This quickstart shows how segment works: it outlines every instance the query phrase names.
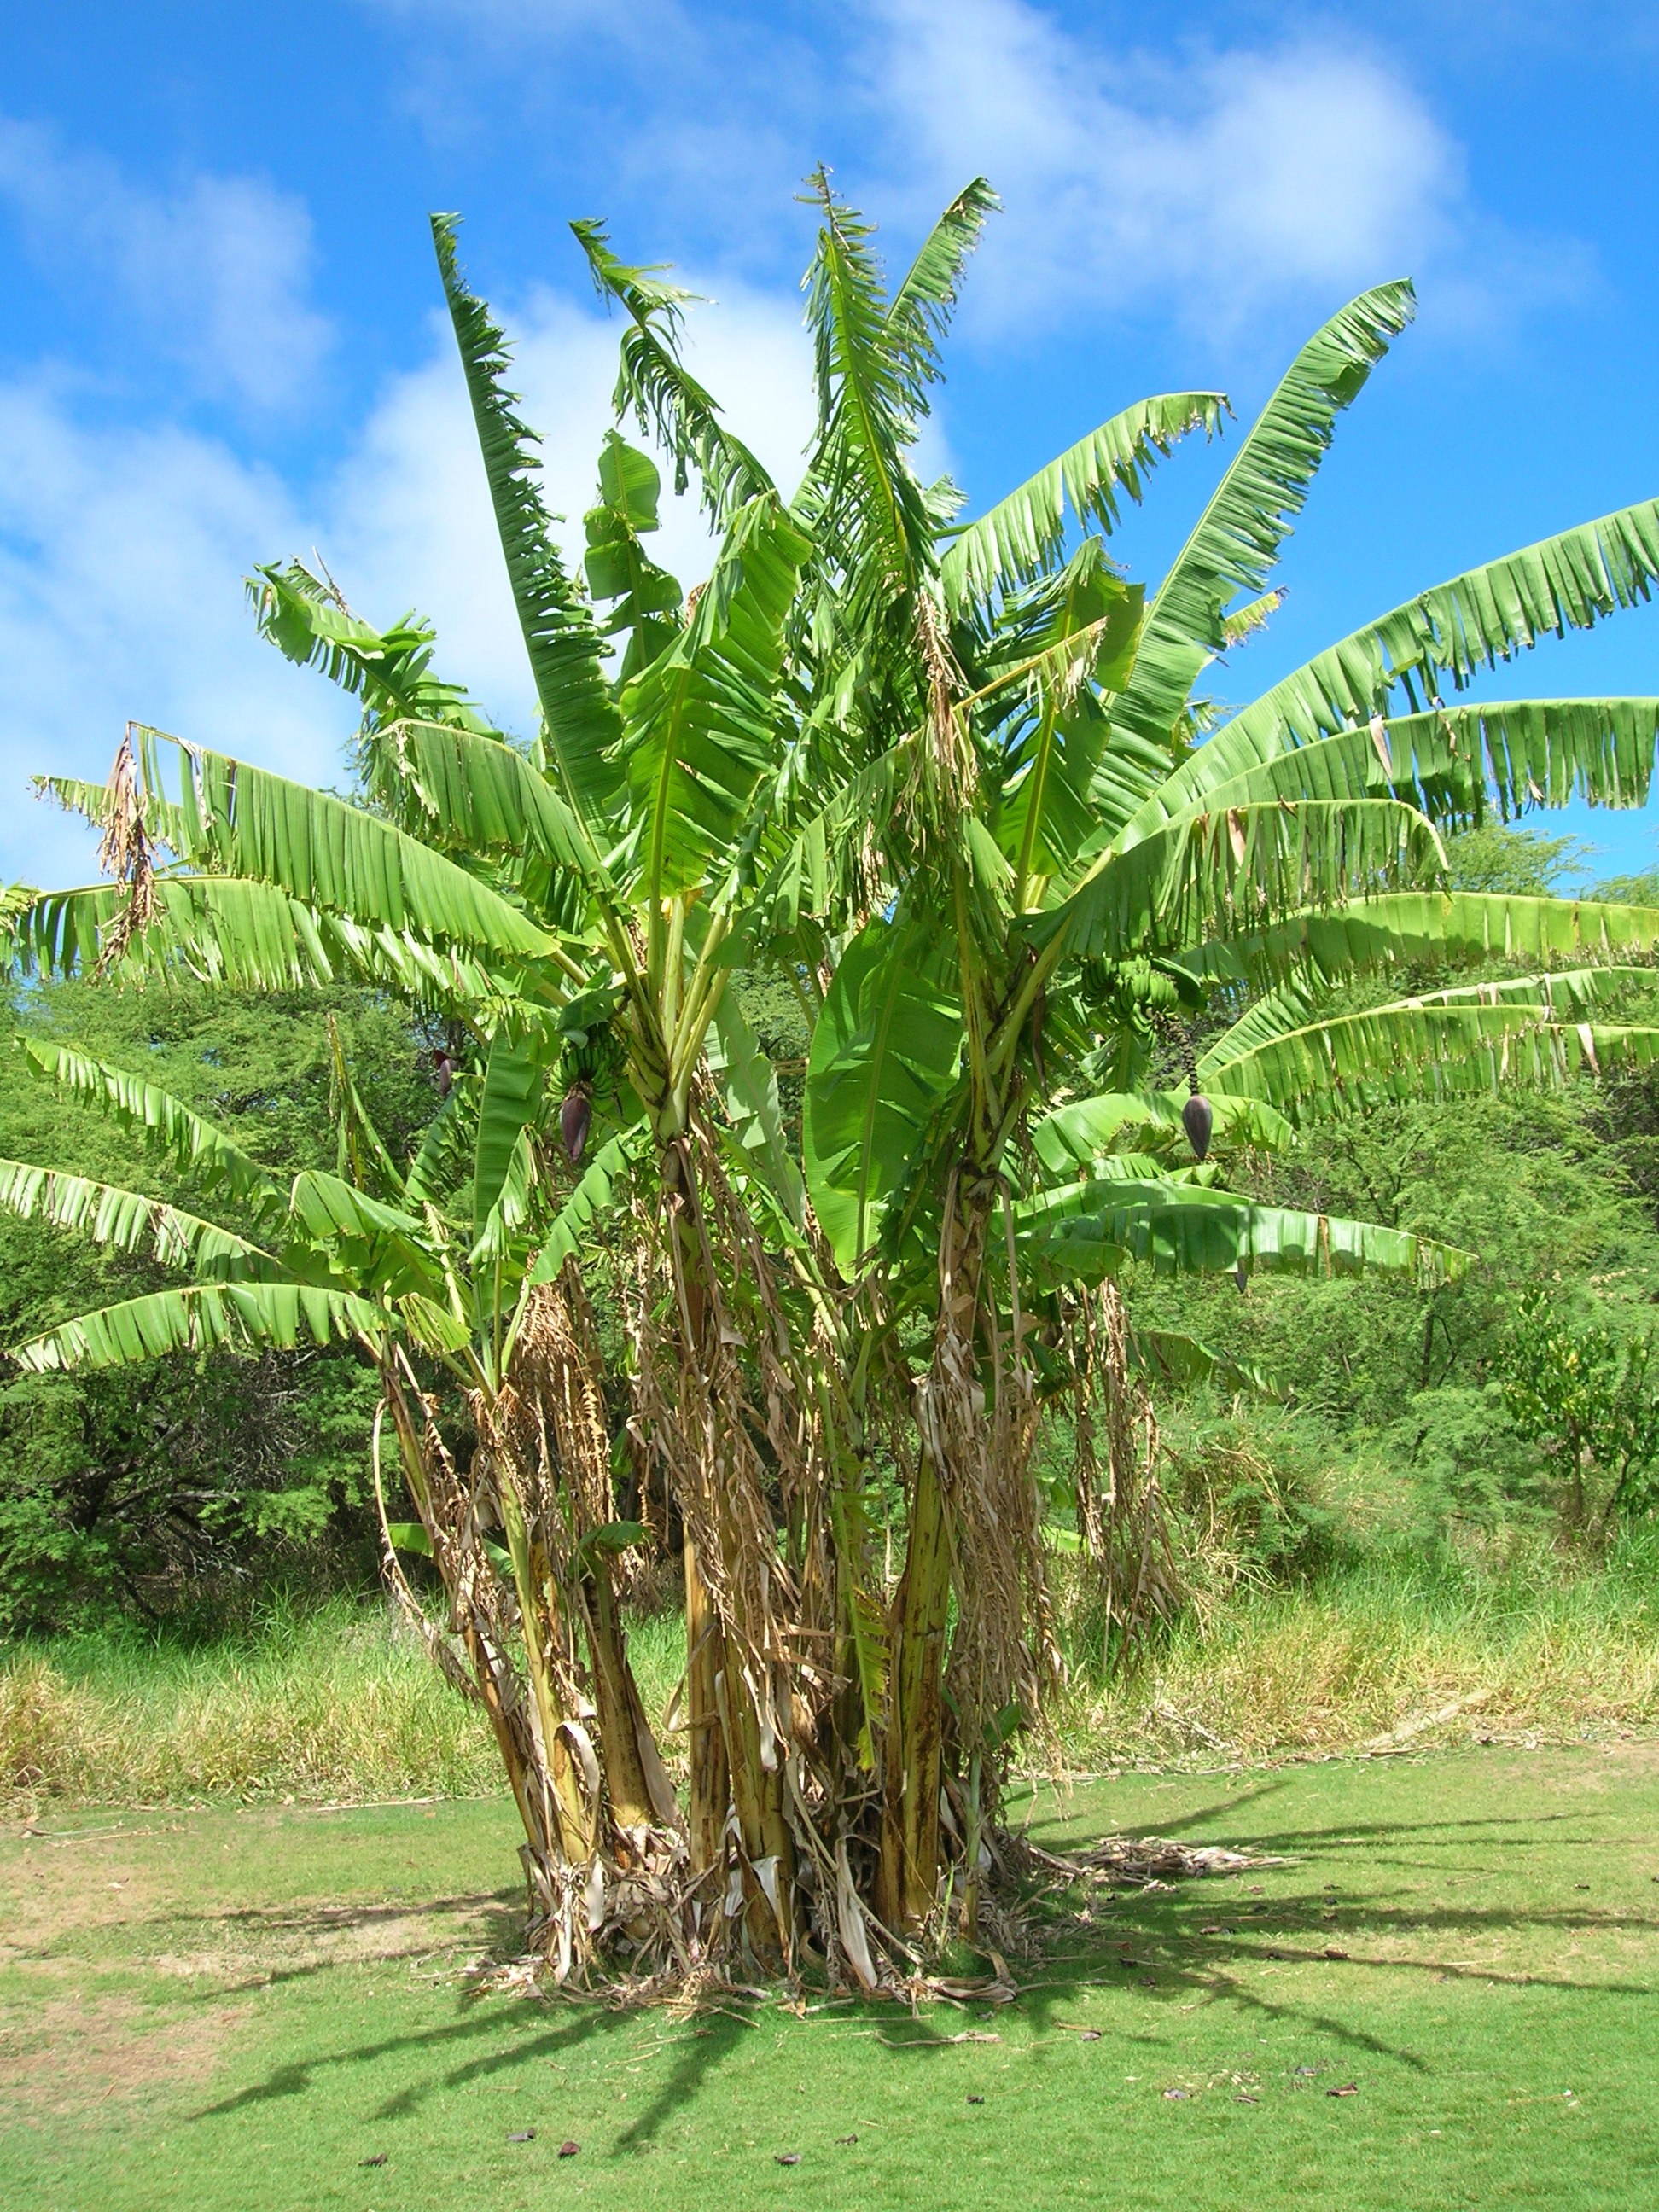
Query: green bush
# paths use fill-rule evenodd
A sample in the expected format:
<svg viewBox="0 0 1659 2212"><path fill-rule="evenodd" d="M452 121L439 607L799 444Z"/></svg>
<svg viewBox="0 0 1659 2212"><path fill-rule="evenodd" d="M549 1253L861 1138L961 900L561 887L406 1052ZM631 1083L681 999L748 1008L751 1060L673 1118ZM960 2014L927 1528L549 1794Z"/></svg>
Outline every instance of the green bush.
<svg viewBox="0 0 1659 2212"><path fill-rule="evenodd" d="M153 1621L189 1614L234 1620L274 1588L360 1587L375 1577L377 1548L365 1504L375 1384L354 1352L343 1347L244 1360L214 1353L123 1373L5 1376L0 1382L0 1632L81 1626L124 1611ZM326 1019L331 1013L347 1038L358 1084L390 1145L412 1146L436 1104L424 1041L398 1010L362 992L241 994L179 987L135 993L72 983L19 989L11 1004L15 1027L150 1078L231 1132L240 1144L283 1174L334 1159ZM151 1262L100 1251L71 1233L9 1217L0 1219L0 1346L16 1344L74 1313L160 1288L167 1279ZM0 1054L0 1157L35 1160L191 1205L166 1158L146 1159L114 1125L31 1074L23 1053Z"/></svg>

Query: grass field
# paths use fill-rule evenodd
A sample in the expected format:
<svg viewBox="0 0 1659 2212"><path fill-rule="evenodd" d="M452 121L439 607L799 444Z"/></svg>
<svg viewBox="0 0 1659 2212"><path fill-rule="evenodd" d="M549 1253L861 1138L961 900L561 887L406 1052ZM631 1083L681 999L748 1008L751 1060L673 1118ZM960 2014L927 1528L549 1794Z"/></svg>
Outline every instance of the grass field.
<svg viewBox="0 0 1659 2212"><path fill-rule="evenodd" d="M1237 1877L1123 1894L1060 1928L1047 1961L1022 1967L1019 2001L1000 2010L736 2001L693 2019L478 1993L466 1964L512 1951L517 1929L511 1813L493 1800L343 1809L258 1807L118 1816L58 1815L0 1842L0 2044L8 2091L0 2123L0 2202L37 2212L252 2212L341 2204L364 2212L538 2206L933 2208L1315 2208L1634 2207L1658 2193L1659 1746L1632 1741L1602 1748L1477 1751L1202 1775L1133 1775L1031 1807L1036 1832L1074 1841L1109 1828L1247 1845L1283 1862Z"/></svg>
<svg viewBox="0 0 1659 2212"><path fill-rule="evenodd" d="M191 1802L218 1796L322 1801L422 1795L465 1796L499 1787L500 1759L482 1714L447 1686L418 1643L393 1622L385 1604L339 1600L304 1612L272 1609L241 1633L191 1641L126 1630L0 1645L0 1795L27 1810L41 1803L140 1804ZM638 1625L630 1638L637 1674L655 1709L666 1702L683 1661L683 1626L665 1615Z"/></svg>

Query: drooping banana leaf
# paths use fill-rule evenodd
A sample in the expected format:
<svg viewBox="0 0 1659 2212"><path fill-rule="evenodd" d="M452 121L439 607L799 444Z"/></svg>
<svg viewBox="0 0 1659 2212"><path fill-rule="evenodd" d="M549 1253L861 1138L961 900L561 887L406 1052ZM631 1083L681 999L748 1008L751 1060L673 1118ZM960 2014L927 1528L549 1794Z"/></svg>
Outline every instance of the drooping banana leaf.
<svg viewBox="0 0 1659 2212"><path fill-rule="evenodd" d="M1115 959L1152 948L1176 951L1247 917L1266 916L1318 900L1334 902L1355 892L1392 889L1443 861L1443 850L1431 826L1416 810L1392 799L1253 803L1212 812L1194 811L1093 863L1071 892L1024 924L1032 944Z"/></svg>
<svg viewBox="0 0 1659 2212"><path fill-rule="evenodd" d="M1650 598L1659 574L1659 501L1650 499L1554 536L1427 590L1314 657L1242 710L1192 756L1146 809L1149 818L1191 806L1210 789L1290 747L1386 714L1395 690L1403 688L1414 714L1431 703L1443 678L1462 686L1481 668L1511 658L1544 636L1583 629ZM1583 745L1577 772L1585 778L1607 773L1607 732L1589 723L1555 726L1557 752L1577 734ZM1599 787L1607 794L1635 788L1632 753L1639 738L1613 749L1615 779Z"/></svg>
<svg viewBox="0 0 1659 2212"><path fill-rule="evenodd" d="M76 1175L0 1159L0 1208L22 1219L38 1219L85 1235L94 1243L222 1279L265 1277L276 1272L276 1262L255 1244L220 1225L143 1194Z"/></svg>
<svg viewBox="0 0 1659 2212"><path fill-rule="evenodd" d="M404 1180L401 1196L405 1209L430 1205L441 1207L471 1181L476 1146L479 1078L462 1072L453 1079L452 1088L427 1128Z"/></svg>
<svg viewBox="0 0 1659 2212"><path fill-rule="evenodd" d="M1580 968L1517 977L1488 977L1476 982L1415 993L1409 998L1367 1010L1346 1008L1328 1018L1322 1008L1317 980L1310 973L1291 974L1261 998L1212 1042L1197 1063L1200 1079L1219 1078L1227 1068L1280 1040L1326 1020L1366 1019L1369 1014L1493 1006L1520 1009L1532 1020L1569 1020L1627 997L1634 990L1659 985L1659 971L1625 964Z"/></svg>
<svg viewBox="0 0 1659 2212"><path fill-rule="evenodd" d="M1652 781L1656 743L1659 743L1659 697L1466 702L1386 719L1383 747L1392 760L1431 758L1431 746L1448 756L1455 775L1419 767L1418 780L1428 806L1433 808L1443 787L1460 798L1467 764L1469 781L1483 778L1508 817L1537 805L1559 807L1577 796L1614 809L1645 805Z"/></svg>
<svg viewBox="0 0 1659 2212"><path fill-rule="evenodd" d="M261 633L295 665L318 670L351 695L382 725L411 720L451 725L483 736L500 736L467 699L465 688L436 678L430 670L437 632L412 612L383 632L351 613L325 582L296 562L258 565L247 586Z"/></svg>
<svg viewBox="0 0 1659 2212"><path fill-rule="evenodd" d="M1140 1325L1130 1321L1128 1340L1132 1358L1160 1384L1188 1385L1209 1382L1233 1390L1246 1389L1259 1396L1280 1399L1288 1395L1286 1389L1263 1370L1207 1345L1187 1334Z"/></svg>
<svg viewBox="0 0 1659 2212"><path fill-rule="evenodd" d="M390 1198L398 1194L404 1180L392 1159L357 1087L339 1024L331 1009L325 1018L331 1065L330 1111L337 1133L337 1173L361 1188Z"/></svg>
<svg viewBox="0 0 1659 2212"><path fill-rule="evenodd" d="M1305 910L1235 937L1194 946L1174 957L1191 975L1219 982L1268 986L1304 968L1325 983L1380 969L1492 957L1510 961L1612 959L1659 945L1659 908L1601 902L1493 893L1410 890L1389 892L1352 904Z"/></svg>
<svg viewBox="0 0 1659 2212"><path fill-rule="evenodd" d="M349 917L361 926L412 929L424 938L509 959L545 954L554 946L548 934L479 878L389 823L356 806L216 752L179 745L184 760L180 808L189 849L179 857L210 873L258 879L303 903ZM474 747L507 757L504 750L472 738Z"/></svg>
<svg viewBox="0 0 1659 2212"><path fill-rule="evenodd" d="M1098 692L1121 690L1132 669L1143 615L1139 587L1127 586L1105 566L1096 540L1087 540L1055 580L1060 586L1034 624L1022 625L1014 650L1027 672L1020 680L1025 696L998 736L1004 756L996 830L999 842L1013 865L1017 903L1028 904L1027 886L1069 868L1097 826L1092 793L1109 735L1109 723ZM1007 695L1006 690L992 695L997 706Z"/></svg>
<svg viewBox="0 0 1659 2212"><path fill-rule="evenodd" d="M413 720L388 729L385 742L398 749L409 787L422 808L422 839L474 856L538 854L553 866L591 882L596 872L592 845L570 809L546 778L515 748L462 730Z"/></svg>
<svg viewBox="0 0 1659 2212"><path fill-rule="evenodd" d="M266 1216L284 1210L287 1194L275 1178L234 1141L168 1092L131 1073L61 1044L29 1036L16 1040L31 1073L54 1083L111 1117L126 1133L137 1135L152 1152L168 1157L204 1189L220 1188Z"/></svg>
<svg viewBox="0 0 1659 2212"><path fill-rule="evenodd" d="M1284 749L1206 787L1203 803L1212 810L1270 798L1297 799L1392 793L1442 823L1458 828L1479 823L1490 809L1493 792L1505 817L1536 804L1562 805L1581 790L1599 804L1635 804L1646 794L1659 719L1659 703L1634 701L1515 702L1502 708L1459 708L1394 718ZM1144 807L1117 836L1121 847L1157 826L1157 813Z"/></svg>
<svg viewBox="0 0 1659 2212"><path fill-rule="evenodd" d="M76 814L102 832L110 822L112 801L110 784L53 775L39 775L31 779L31 787L39 798L52 799L67 812ZM150 843L176 853L182 848L183 823L177 807L161 793L148 789L139 795L139 817Z"/></svg>
<svg viewBox="0 0 1659 2212"><path fill-rule="evenodd" d="M1140 503L1143 476L1188 431L1201 427L1212 435L1219 428L1226 402L1218 393L1182 392L1150 398L1115 414L988 510L953 539L940 567L946 604L953 610L1030 580L1054 565L1066 543L1067 508L1080 528L1092 523L1108 535L1117 523L1119 492Z"/></svg>
<svg viewBox="0 0 1659 2212"><path fill-rule="evenodd" d="M1456 707L1381 720L1279 750L1204 789L1204 804L1212 811L1270 799L1293 800L1393 794L1439 822L1462 827L1484 818L1493 791L1506 817L1536 804L1565 805L1577 791L1608 805L1639 804L1645 799L1659 728L1659 700L1510 702L1495 707ZM1121 849L1158 823L1144 809L1115 840Z"/></svg>
<svg viewBox="0 0 1659 2212"><path fill-rule="evenodd" d="M1365 1107L1383 1100L1455 1095L1507 1086L1556 1088L1577 1069L1645 1066L1659 1058L1659 1029L1558 1020L1541 994L1532 1003L1407 1003L1306 1022L1253 1045L1213 1051L1200 1064L1200 1076L1212 1100L1224 1094L1263 1099L1294 1121L1334 1109Z"/></svg>
<svg viewBox="0 0 1659 2212"><path fill-rule="evenodd" d="M659 269L626 264L613 252L602 224L585 218L570 224L602 298L621 304L629 319L622 337L619 374L612 404L619 418L630 411L641 430L672 458L676 493L684 493L695 467L705 504L717 526L724 528L738 508L752 499L776 489L769 473L747 447L722 423L718 403L685 368L678 355L678 337L684 307L695 295L661 281Z"/></svg>
<svg viewBox="0 0 1659 2212"><path fill-rule="evenodd" d="M872 827L889 817L912 763L913 748L908 738L833 788L829 796L813 807L811 799L762 842L757 858L757 883L733 932L738 941L744 945L769 941L781 945L793 935L804 917L827 918L848 902L868 905L869 878L881 866Z"/></svg>
<svg viewBox="0 0 1659 2212"><path fill-rule="evenodd" d="M204 982L256 992L319 988L345 979L404 994L420 1006L450 1013L469 1010L485 1000L505 1006L517 996L521 969L489 965L453 945L433 945L414 932L320 912L265 883L194 875L156 879L156 912L148 928L133 937L114 972L122 981L149 974L164 979L173 969ZM21 972L68 977L94 973L128 893L117 884L102 884L33 896L15 906L6 921L12 957Z"/></svg>
<svg viewBox="0 0 1659 2212"><path fill-rule="evenodd" d="M1472 1256L1456 1249L1381 1225L1251 1202L1227 1193L1188 1184L1115 1182L1077 1186L1023 1201L1016 1210L1018 1236L1032 1265L1048 1280L1096 1279L1133 1259L1163 1273L1234 1271L1239 1267L1315 1273L1375 1271L1406 1275L1427 1285L1462 1273Z"/></svg>
<svg viewBox="0 0 1659 2212"><path fill-rule="evenodd" d="M426 1224L400 1208L380 1201L337 1176L320 1170L303 1170L295 1178L289 1198L290 1238L283 1257L295 1274L305 1275L312 1255L323 1264L308 1270L355 1284L365 1291L396 1299L415 1292L428 1297L441 1296L446 1285L441 1264L432 1249Z"/></svg>
<svg viewBox="0 0 1659 2212"><path fill-rule="evenodd" d="M1226 646L1224 616L1239 593L1259 594L1332 440L1336 415L1355 399L1392 338L1407 325L1415 310L1411 284L1399 281L1362 293L1304 343L1254 425L1162 584L1150 610L1133 678L1112 715L1116 725L1152 744L1170 744L1196 678L1208 659Z"/></svg>
<svg viewBox="0 0 1659 2212"><path fill-rule="evenodd" d="M1046 1171L1057 1177L1097 1163L1126 1137L1146 1129L1184 1137L1182 1113L1186 1097L1179 1091L1105 1093L1074 1101L1044 1115L1031 1126L1031 1145ZM1290 1123L1272 1106L1254 1098L1212 1097L1212 1141L1223 1146L1247 1145L1276 1152L1289 1143L1292 1133Z"/></svg>
<svg viewBox="0 0 1659 2212"><path fill-rule="evenodd" d="M235 1351L292 1350L309 1342L323 1345L356 1335L376 1340L385 1334L386 1316L374 1304L349 1293L295 1284L207 1284L157 1292L82 1315L15 1349L10 1356L28 1372L125 1367L179 1352L224 1347Z"/></svg>
<svg viewBox="0 0 1659 2212"><path fill-rule="evenodd" d="M539 1168L531 1129L520 1127L491 1207L477 1232L467 1261L475 1273L489 1266L501 1264L505 1277L525 1265L524 1243L535 1208Z"/></svg>

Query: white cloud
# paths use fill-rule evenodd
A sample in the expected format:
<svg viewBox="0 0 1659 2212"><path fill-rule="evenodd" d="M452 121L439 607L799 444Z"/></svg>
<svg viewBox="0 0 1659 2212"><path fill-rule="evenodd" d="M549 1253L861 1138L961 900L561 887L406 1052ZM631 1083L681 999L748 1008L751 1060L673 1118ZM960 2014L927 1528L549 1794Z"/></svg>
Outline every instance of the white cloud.
<svg viewBox="0 0 1659 2212"><path fill-rule="evenodd" d="M1583 289L1589 258L1571 242L1493 223L1470 197L1463 148L1425 95L1421 37L1386 34L1375 9L1354 27L1285 18L1282 34L1225 46L1185 38L1168 11L1148 10L1127 44L1121 26L1060 0L859 0L841 12L645 0L359 0L407 30L400 54L416 108L434 136L480 137L506 102L603 145L605 204L652 209L653 228L751 270L780 269L800 241L794 183L819 158L883 224L916 231L972 173L988 174L1007 210L988 235L963 301L969 327L1036 337L1131 313L1176 319L1232 352L1261 335L1282 343L1285 319L1334 305L1340 294L1404 273L1421 277L1443 326L1475 322Z"/></svg>
<svg viewBox="0 0 1659 2212"><path fill-rule="evenodd" d="M307 303L312 256L311 227L304 203L250 177L196 173L169 195L145 191L102 155L65 151L52 132L38 125L0 118L0 198L9 203L32 257L58 281L97 286L119 313L118 342L125 345L135 325L149 348L184 370L198 393L264 410L283 407L303 395L331 343L329 324Z"/></svg>
<svg viewBox="0 0 1659 2212"><path fill-rule="evenodd" d="M217 441L183 428L90 428L76 419L70 392L40 380L0 386L0 877L47 883L84 878L90 865L90 841L66 817L27 802L27 777L43 770L101 779L126 720L141 720L307 781L336 781L356 710L319 677L292 668L254 635L240 580L255 562L319 548L348 595L368 619L386 623L413 605L438 623L443 667L515 728L531 726L533 701L459 367L447 326L434 326L431 359L388 386L339 470L308 501ZM544 292L514 318L520 334L515 378L527 419L544 431L545 490L568 551L578 556L614 378L618 325ZM687 350L696 372L726 404L732 425L792 489L811 420L807 345L795 305L738 290L692 314ZM667 496L657 554L688 586L706 572L709 541L694 499Z"/></svg>
<svg viewBox="0 0 1659 2212"><path fill-rule="evenodd" d="M1131 313L1178 313L1237 347L1239 324L1417 265L1473 315L1486 310L1470 272L1481 237L1456 147L1408 82L1373 52L1304 41L1261 53L1103 59L1058 15L1021 0L866 0L858 74L828 58L821 79L865 137L857 190L875 211L921 222L971 173L988 172L1007 200L967 295L968 313L1019 331ZM353 710L320 680L290 668L253 635L240 581L252 562L319 548L354 604L378 622L417 606L440 626L441 665L512 727L528 728L533 704L452 338L436 324L428 359L388 383L358 434L303 494L228 446L183 428L88 426L76 389L37 373L0 389L0 872L50 881L84 865L75 832L21 799L26 775L44 767L100 776L125 719L145 719L311 780L334 778ZM131 191L112 165L65 156L46 134L0 120L0 183L42 258L93 267L129 309L155 313L149 337L246 401L276 401L313 372L327 333L304 303L309 231L303 207L243 179L195 178L170 197ZM544 438L545 486L574 555L609 408L618 330L588 301L541 289L517 303L517 386ZM808 347L794 297L714 282L723 304L692 311L690 358L782 484L793 488L811 423ZM641 70L651 89L616 143L616 173L690 160L685 134L796 130L796 109L756 119L754 76L734 70L723 94L709 71L712 31L665 0L611 27L637 61L646 30L664 46ZM704 572L708 543L694 500L666 498L658 556L688 585ZM663 53L682 58L701 37L693 95L665 91ZM1527 240L1502 240L1511 293L1537 276ZM487 0L478 12L502 37L526 10ZM549 4L541 20L584 28L583 9ZM659 106L685 127L660 153ZM922 458L929 474L946 462L936 427ZM453 0L421 0L410 12L454 15Z"/></svg>
<svg viewBox="0 0 1659 2212"><path fill-rule="evenodd" d="M1468 225L1462 151L1401 74L1372 53L1325 42L1291 42L1268 52L1191 55L1174 62L1103 54L1023 0L876 0L866 76L889 120L888 143L912 192L938 195L981 170L1000 188L1008 211L989 236L969 298L971 313L1006 324L1095 319L1115 310L1174 307L1185 319L1226 328L1287 297L1364 284L1456 257Z"/></svg>
<svg viewBox="0 0 1659 2212"><path fill-rule="evenodd" d="M349 599L378 622L416 604L440 626L443 662L514 726L528 727L532 710L530 688L461 375L447 326L440 328L432 360L389 388L334 491L328 560ZM513 385L522 394L524 417L542 434L543 495L562 520L557 533L568 559L580 557L583 514L594 500L596 458L616 379L618 323L542 290L512 320L516 339ZM720 296L690 314L685 355L694 372L721 401L727 419L788 491L794 488L812 420L809 348L795 306L736 287L695 285ZM656 558L688 585L706 573L710 542L693 491L677 500L664 467L663 527L652 549Z"/></svg>
<svg viewBox="0 0 1659 2212"><path fill-rule="evenodd" d="M293 501L278 481L198 434L172 428L91 430L76 422L60 391L28 382L0 387L0 662L8 678L0 696L0 874L39 882L85 879L90 842L71 819L27 800L27 778L41 771L102 779L125 720L137 718L310 778L337 772L338 742L352 719L331 699L306 695L297 677L254 636L244 609L241 579L249 563L291 543L300 529Z"/></svg>

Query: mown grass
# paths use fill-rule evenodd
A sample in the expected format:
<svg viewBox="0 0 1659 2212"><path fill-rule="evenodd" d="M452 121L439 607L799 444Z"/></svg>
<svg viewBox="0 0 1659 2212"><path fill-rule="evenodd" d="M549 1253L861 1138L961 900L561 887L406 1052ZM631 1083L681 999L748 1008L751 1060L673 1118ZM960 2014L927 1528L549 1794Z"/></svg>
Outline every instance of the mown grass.
<svg viewBox="0 0 1659 2212"><path fill-rule="evenodd" d="M0 2202L53 2212L276 2212L337 2204L363 2212L509 2212L557 2202L654 2212L802 2206L830 2212L1030 2212L1070 2206L1162 2212L1432 2212L1498 2204L1602 2212L1652 2203L1659 2188L1659 2118L1650 2091L1659 2054L1659 1759L1648 1744L1322 1763L1267 1774L1128 1776L1033 1808L1045 1839L1074 1844L1109 1827L1251 1847L1278 1862L1237 1877L1073 1901L1042 1954L1013 1961L1021 1995L1002 2010L729 1994L696 2014L483 1994L467 1963L513 1950L520 1926L512 1810L497 1802L337 1810L232 1807L96 1819L60 1814L0 1839L0 2048L9 2089L0 2117Z"/></svg>
<svg viewBox="0 0 1659 2212"><path fill-rule="evenodd" d="M1452 1717L1423 1732L1425 1742L1488 1735L1549 1740L1659 1725L1659 1553L1649 1544L1576 1569L1541 1547L1496 1565L1448 1552L1373 1552L1292 1589L1240 1589L1146 1640L1127 1670L1102 1671L1098 1627L1083 1602L1062 1607L1073 1677L1054 1711L1053 1741L1028 1745L1030 1763L1089 1772L1120 1765L1247 1762L1349 1749L1456 1704ZM127 1634L58 1639L0 1650L0 1797L18 1806L190 1803L224 1796L324 1802L489 1793L501 1786L493 1747L479 1717L446 1686L383 1606L336 1603L309 1613L273 1610L242 1634L198 1644ZM635 1624L631 1646L648 1708L662 1714L682 1664L680 1622L669 1614Z"/></svg>

